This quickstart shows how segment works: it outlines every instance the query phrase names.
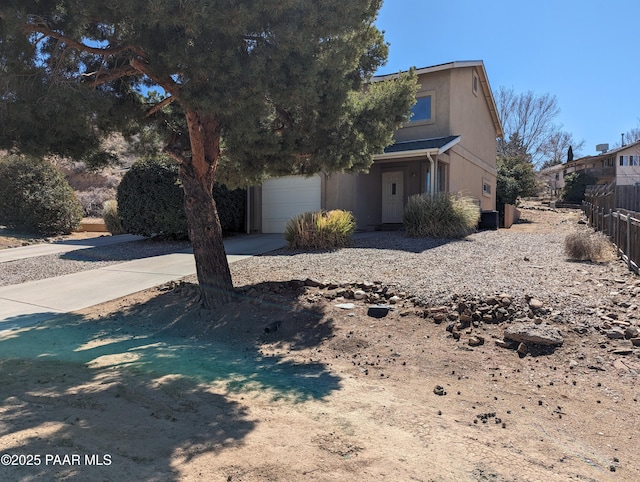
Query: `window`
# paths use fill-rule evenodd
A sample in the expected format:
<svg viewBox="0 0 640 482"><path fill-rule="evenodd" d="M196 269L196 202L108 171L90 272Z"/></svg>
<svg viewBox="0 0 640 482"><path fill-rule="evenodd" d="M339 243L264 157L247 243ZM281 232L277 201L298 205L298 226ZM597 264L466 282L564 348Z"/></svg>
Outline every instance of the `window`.
<svg viewBox="0 0 640 482"><path fill-rule="evenodd" d="M492 190L491 185L488 180L484 179L483 180L483 195L487 196L491 196L491 194Z"/></svg>
<svg viewBox="0 0 640 482"><path fill-rule="evenodd" d="M417 102L411 109L412 115L409 122L430 121L432 118L432 96L430 95L417 98Z"/></svg>
<svg viewBox="0 0 640 482"><path fill-rule="evenodd" d="M619 165L622 166L628 166L629 160L629 156L625 156L621 155L620 157L619 155Z"/></svg>
<svg viewBox="0 0 640 482"><path fill-rule="evenodd" d="M475 95L478 95L479 79L477 74L474 70L473 75L472 86L472 90Z"/></svg>

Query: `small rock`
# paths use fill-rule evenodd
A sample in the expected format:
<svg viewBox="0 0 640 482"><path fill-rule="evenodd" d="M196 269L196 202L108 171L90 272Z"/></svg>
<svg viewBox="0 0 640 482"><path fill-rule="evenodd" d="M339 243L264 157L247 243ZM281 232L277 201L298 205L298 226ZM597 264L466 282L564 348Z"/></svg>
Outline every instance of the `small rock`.
<svg viewBox="0 0 640 482"><path fill-rule="evenodd" d="M526 344L522 343L521 343L518 345L517 352L521 357L524 357L528 352L528 348Z"/></svg>
<svg viewBox="0 0 640 482"><path fill-rule="evenodd" d="M341 304L337 304L336 307L342 309L346 310L350 310L355 308L355 304L351 303L343 303Z"/></svg>
<svg viewBox="0 0 640 482"><path fill-rule="evenodd" d="M640 330L636 327L631 327L631 326L626 328L624 334L625 334L625 338L630 339L636 338L640 337Z"/></svg>
<svg viewBox="0 0 640 482"><path fill-rule="evenodd" d="M441 386L437 384L433 391L435 395L442 396L446 395L447 392L445 391L444 387Z"/></svg>
<svg viewBox="0 0 640 482"><path fill-rule="evenodd" d="M496 339L495 342L496 346L503 348L510 349L516 348L514 342L510 342L510 341Z"/></svg>
<svg viewBox="0 0 640 482"><path fill-rule="evenodd" d="M533 298L531 298L528 303L530 308L534 313L542 309L544 306L543 302L537 299Z"/></svg>
<svg viewBox="0 0 640 482"><path fill-rule="evenodd" d="M362 290L356 290L353 294L355 299L357 300L361 300L365 298L366 297L366 293Z"/></svg>
<svg viewBox="0 0 640 482"><path fill-rule="evenodd" d="M304 282L305 286L314 287L319 287L323 285L324 284L320 281L315 279L309 278L307 278Z"/></svg>
<svg viewBox="0 0 640 482"><path fill-rule="evenodd" d="M384 305L375 305L368 308L367 315L374 318L383 318L387 316L391 307Z"/></svg>
<svg viewBox="0 0 640 482"><path fill-rule="evenodd" d="M624 356L630 355L633 353L633 349L631 348L618 348L620 349L616 349L611 352L615 355Z"/></svg>
<svg viewBox="0 0 640 482"><path fill-rule="evenodd" d="M469 338L468 342L469 346L480 346L484 344L484 338L476 335Z"/></svg>
<svg viewBox="0 0 640 482"><path fill-rule="evenodd" d="M446 320L446 318L447 318L445 313L436 313L433 317L434 322L437 324L439 324Z"/></svg>
<svg viewBox="0 0 640 482"><path fill-rule="evenodd" d="M635 337L637 338L631 338L632 345L638 347L636 346L640 346L640 337Z"/></svg>
<svg viewBox="0 0 640 482"><path fill-rule="evenodd" d="M401 299L399 296L395 295L393 296L388 299L389 303L394 304L398 303Z"/></svg>
<svg viewBox="0 0 640 482"><path fill-rule="evenodd" d="M620 329L616 328L611 328L613 329L605 330L604 333L609 339L624 339L625 337L625 332Z"/></svg>

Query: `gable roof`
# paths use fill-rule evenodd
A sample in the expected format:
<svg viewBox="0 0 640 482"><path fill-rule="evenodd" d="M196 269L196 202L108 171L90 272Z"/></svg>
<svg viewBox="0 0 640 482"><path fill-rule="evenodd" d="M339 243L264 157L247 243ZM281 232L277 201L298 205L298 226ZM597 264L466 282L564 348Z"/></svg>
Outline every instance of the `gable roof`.
<svg viewBox="0 0 640 482"><path fill-rule="evenodd" d="M415 71L417 75L427 74L447 70L461 68L475 68L477 72L482 89L494 126L496 133L496 137L504 137L503 129L499 118L497 109L483 61L481 60L474 60L472 61L456 61L428 67L418 68ZM386 74L377 76L372 79L374 82L388 80L392 79L399 74Z"/></svg>
<svg viewBox="0 0 640 482"><path fill-rule="evenodd" d="M403 157L421 156L429 154L434 155L442 154L447 151L459 142L461 138L460 136L446 136L448 137L432 138L408 141L395 143L385 148L384 153L379 155L375 156L376 160Z"/></svg>

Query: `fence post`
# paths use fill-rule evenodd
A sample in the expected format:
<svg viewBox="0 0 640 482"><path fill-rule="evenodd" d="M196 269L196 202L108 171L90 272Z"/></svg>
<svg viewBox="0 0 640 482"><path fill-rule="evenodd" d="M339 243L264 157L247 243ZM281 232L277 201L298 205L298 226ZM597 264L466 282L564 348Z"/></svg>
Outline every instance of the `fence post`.
<svg viewBox="0 0 640 482"><path fill-rule="evenodd" d="M610 207L609 211L608 230L607 234L611 240L613 238L612 225L612 215L613 211Z"/></svg>
<svg viewBox="0 0 640 482"><path fill-rule="evenodd" d="M621 212L617 211L616 222L616 246L618 254L618 256L621 256L620 241L620 213Z"/></svg>
<svg viewBox="0 0 640 482"><path fill-rule="evenodd" d="M627 215L627 222L626 243L627 259L628 269L630 270L632 269L631 264L631 252L630 248L631 238L631 216L628 212Z"/></svg>

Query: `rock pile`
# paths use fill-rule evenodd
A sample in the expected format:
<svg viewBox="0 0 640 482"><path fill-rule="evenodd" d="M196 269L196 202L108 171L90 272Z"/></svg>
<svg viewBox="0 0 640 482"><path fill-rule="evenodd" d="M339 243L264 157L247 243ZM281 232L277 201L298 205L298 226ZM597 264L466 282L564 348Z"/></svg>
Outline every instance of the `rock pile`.
<svg viewBox="0 0 640 482"><path fill-rule="evenodd" d="M632 353L640 353L640 311L632 298L640 297L640 280L627 283L623 280L611 282L618 285L607 300L603 300L587 312L588 320L575 321L572 308L565 306L562 311L549 307L549 301L545 302L533 296L517 299L508 293L498 293L490 295L452 295L444 304L432 305L432 301L408 294L398 286L390 286L378 281L326 281L310 278L277 283L269 283L241 288L242 295L258 305L263 299L293 292L307 303L316 303L322 300L338 302L341 309L351 310L359 303L369 304L368 315L375 318L383 318L394 312L400 316L417 315L443 326L452 338L472 347L484 345L489 337L496 346L514 350L520 355L549 353L564 343L563 331L584 335L594 330L602 334L604 344L615 344L615 348L627 348Z"/></svg>

